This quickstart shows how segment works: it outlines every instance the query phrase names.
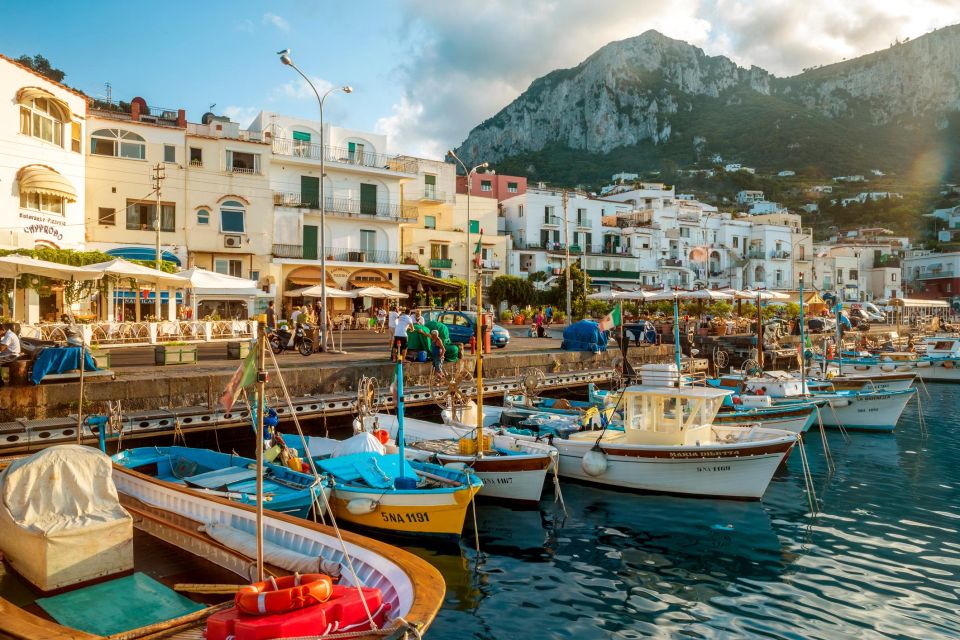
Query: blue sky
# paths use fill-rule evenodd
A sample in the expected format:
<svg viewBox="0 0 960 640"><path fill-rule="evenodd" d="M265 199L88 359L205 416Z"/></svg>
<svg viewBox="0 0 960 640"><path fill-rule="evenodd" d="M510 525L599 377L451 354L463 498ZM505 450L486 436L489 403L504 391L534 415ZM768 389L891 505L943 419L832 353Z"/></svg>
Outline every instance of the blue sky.
<svg viewBox="0 0 960 640"><path fill-rule="evenodd" d="M960 1L787 0L487 0L481 3L453 0L319 0L204 2L84 2L55 0L31 3L7 1L0 4L0 52L8 56L41 53L67 73L66 83L94 96L103 96L105 81L112 84L114 98L127 100L138 95L157 106L186 108L189 120L197 122L210 105L246 125L259 109L316 118L316 100L294 71L280 64L276 52L289 46L298 65L321 86L351 84L354 94L333 96L326 102L326 118L337 125L387 133L391 150L437 157L462 141L471 128L509 103L536 78L556 68L574 66L609 41L635 36L651 28L747 66L754 64L781 75L884 48L896 39L920 36L932 29L960 22Z"/></svg>

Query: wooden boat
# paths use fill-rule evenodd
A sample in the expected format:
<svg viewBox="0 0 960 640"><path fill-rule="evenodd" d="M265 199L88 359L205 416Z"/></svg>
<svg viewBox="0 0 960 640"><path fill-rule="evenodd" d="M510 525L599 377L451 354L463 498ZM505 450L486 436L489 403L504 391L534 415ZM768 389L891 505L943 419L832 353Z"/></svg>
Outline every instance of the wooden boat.
<svg viewBox="0 0 960 640"><path fill-rule="evenodd" d="M100 456L99 490L113 493L137 530L138 540L132 545L134 575L115 578L103 574L93 586L83 583L65 587L60 595L80 593L84 587L101 592L137 577L147 567L160 581L149 579L148 596L114 590L108 608L86 606L69 609L67 617L81 623L59 624L42 607L51 605L52 598L39 603L33 592L22 589L14 596L0 598L0 636L33 640L92 640L98 638L164 637L196 640L210 634L213 620L225 621L233 607L233 595L199 595L199 590L191 592L186 608L173 617L163 617L166 600L183 598L164 583L200 578L205 583L212 577L225 586L248 584L256 565L251 547L255 549L256 512L254 508L157 479L121 466L110 467L110 459L95 449L68 444L72 457ZM267 571L279 577L312 566L331 574L342 568L340 583L367 598L376 589L382 605L371 613L380 628L402 632L409 624L422 634L431 623L443 601L445 588L441 575L429 563L390 545L283 514L266 512L263 517L264 553ZM126 614L140 619L143 623L104 633L91 631L124 606L133 606L147 596L148 604ZM72 547L72 566L102 561L106 552L95 547L104 530L94 529L87 544ZM363 632L370 622L352 628L358 638L384 638L384 631ZM14 567L23 559L10 556L11 537L2 538L0 547ZM61 487L86 487L61 474ZM331 628L317 628L307 635L322 635ZM0 590L3 597L11 582L9 575ZM279 616L268 616L245 623L264 622Z"/></svg>
<svg viewBox="0 0 960 640"><path fill-rule="evenodd" d="M140 447L123 450L112 456L114 463L176 485L184 486L246 504L256 504L255 460L237 455L192 447L171 446L167 447ZM263 487L265 508L299 517L307 517L313 507L320 516L326 502L319 493L324 490L329 497L330 489L325 480L278 464L265 463Z"/></svg>
<svg viewBox="0 0 960 640"><path fill-rule="evenodd" d="M346 441L340 441L319 437L306 437L309 454L318 468L331 476L334 481L330 503L338 520L393 534L460 536L472 498L483 486L480 475L425 462L401 459L397 448L377 450L374 445L379 445L369 433L363 432ZM284 441L301 455L305 455L298 436L285 436ZM348 453L341 452L354 440L373 449ZM404 478L409 482L406 486L400 481Z"/></svg>
<svg viewBox="0 0 960 640"><path fill-rule="evenodd" d="M728 391L697 387L630 386L623 390L621 404L625 416L623 430L581 431L552 441L559 452L559 472L562 477L624 489L702 497L749 499L760 499L779 464L785 460L798 438L796 433L758 427L749 428L717 426L712 423Z"/></svg>
<svg viewBox="0 0 960 640"><path fill-rule="evenodd" d="M897 391L909 389L913 386L918 376L916 372L898 372L890 373L883 372L870 374L847 374L835 376L820 380L825 386L834 390L861 391Z"/></svg>
<svg viewBox="0 0 960 640"><path fill-rule="evenodd" d="M533 442L507 435L485 435L485 449L478 454L472 445L477 430L467 423L455 422L446 425L422 420L404 418L404 428L408 443L408 457L421 460L432 460L449 468L470 469L484 482L478 496L524 504L539 503L548 471L557 458L556 448L542 442ZM375 417L379 427L395 438L398 431L397 416L379 413ZM470 420L472 414L465 414L464 420Z"/></svg>

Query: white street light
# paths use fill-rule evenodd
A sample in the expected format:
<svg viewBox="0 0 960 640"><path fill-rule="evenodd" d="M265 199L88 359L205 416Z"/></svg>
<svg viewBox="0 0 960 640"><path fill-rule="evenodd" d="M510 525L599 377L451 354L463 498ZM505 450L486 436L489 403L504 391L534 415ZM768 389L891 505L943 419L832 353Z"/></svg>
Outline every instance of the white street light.
<svg viewBox="0 0 960 640"><path fill-rule="evenodd" d="M289 49L278 52L282 64L289 66L300 74L316 95L319 104L320 118L320 160L321 164L320 189L320 237L321 293L321 307L322 317L318 319L320 334L320 351L326 351L327 325L327 317L328 313L326 292L325 233L325 158L326 152L324 139L323 110L324 101L331 94L338 91L348 94L354 90L348 85L330 88L321 96L309 77L300 70L291 59Z"/></svg>

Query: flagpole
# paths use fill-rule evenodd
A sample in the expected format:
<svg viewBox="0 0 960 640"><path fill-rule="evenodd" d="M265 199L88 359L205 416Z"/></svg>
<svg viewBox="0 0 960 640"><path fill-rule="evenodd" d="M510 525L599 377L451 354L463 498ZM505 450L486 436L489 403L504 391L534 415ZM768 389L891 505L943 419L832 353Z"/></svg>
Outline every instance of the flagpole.
<svg viewBox="0 0 960 640"><path fill-rule="evenodd" d="M677 293L674 291L674 330L675 352L675 362L678 372L677 388L682 386L680 383L682 375L681 362L681 356L679 332L679 299Z"/></svg>
<svg viewBox="0 0 960 640"><path fill-rule="evenodd" d="M807 385L805 375L805 349L804 304L803 294L804 278L802 270L799 276L799 295L800 309L799 313L800 331L800 368L802 389L803 395L807 395Z"/></svg>
<svg viewBox="0 0 960 640"><path fill-rule="evenodd" d="M256 444L256 581L261 582L264 578L263 538L263 488L264 426L266 374L265 367L265 327L263 323L258 323L257 357Z"/></svg>
<svg viewBox="0 0 960 640"><path fill-rule="evenodd" d="M476 431L477 451L477 458L481 456L484 449L483 442L483 383L482 374L484 341L483 340L483 315L481 306L482 294L482 274L479 267L480 259L476 258L477 272L476 283L477 293L477 320L476 325L478 350L477 351L476 379L477 383L477 427ZM483 232L481 228L480 233L481 242Z"/></svg>

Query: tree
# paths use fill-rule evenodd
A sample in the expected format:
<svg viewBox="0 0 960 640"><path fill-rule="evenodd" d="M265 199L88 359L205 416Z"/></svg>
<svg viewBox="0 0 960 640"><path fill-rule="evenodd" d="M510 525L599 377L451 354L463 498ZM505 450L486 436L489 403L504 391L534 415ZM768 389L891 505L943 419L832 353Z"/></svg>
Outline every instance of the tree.
<svg viewBox="0 0 960 640"><path fill-rule="evenodd" d="M528 281L532 283L536 283L545 282L548 278L548 274L544 271L538 271L534 272L530 272L527 277Z"/></svg>
<svg viewBox="0 0 960 640"><path fill-rule="evenodd" d="M533 286L530 281L517 276L503 275L495 278L487 289L487 295L490 302L497 306L503 301L522 307L531 303L534 295Z"/></svg>
<svg viewBox="0 0 960 640"><path fill-rule="evenodd" d="M582 270L577 262L573 262L570 266L570 280L572 284L571 295L571 313L576 318L582 318L586 315L587 306L586 291L589 287L590 280L589 275ZM565 310L566 298L566 292L568 284L565 278L561 277L558 286L553 290L554 294L554 300L557 307Z"/></svg>
<svg viewBox="0 0 960 640"><path fill-rule="evenodd" d="M41 54L37 54L31 58L29 55L23 55L16 59L17 62L58 83L62 83L65 76L65 72L57 68L52 67L50 61Z"/></svg>

